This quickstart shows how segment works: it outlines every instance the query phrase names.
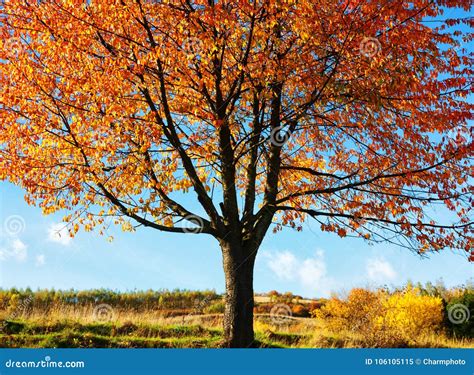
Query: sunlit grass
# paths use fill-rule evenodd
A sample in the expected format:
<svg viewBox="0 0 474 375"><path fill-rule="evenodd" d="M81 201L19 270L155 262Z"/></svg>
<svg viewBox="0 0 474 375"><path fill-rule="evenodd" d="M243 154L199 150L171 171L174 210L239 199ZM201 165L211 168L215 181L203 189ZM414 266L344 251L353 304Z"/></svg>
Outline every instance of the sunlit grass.
<svg viewBox="0 0 474 375"><path fill-rule="evenodd" d="M195 316L185 325L177 324L179 317L154 319L148 317L139 321L133 321L134 314L128 316L121 314L119 319L109 322L93 322L88 316L81 319L66 319L58 315L41 318L7 321L0 337L0 347L22 347L39 348L43 347L124 348L187 348L191 347L214 348L220 347L222 343L221 317L215 317L210 321L207 316ZM351 332L331 332L310 318L299 320L293 323L278 325L271 324L266 318L257 317L255 323L257 346L264 347L299 348L348 348L369 347L362 336ZM466 339L455 339L437 335L420 337L411 347L446 348L474 348L474 342Z"/></svg>
<svg viewBox="0 0 474 375"><path fill-rule="evenodd" d="M177 297L161 304L144 303L140 296L135 307L132 302L125 306L118 303L106 306L105 316L97 315L97 307L102 305L102 301L81 303L64 301L53 301L49 304L42 301L23 306L14 297L10 297L9 302L0 307L0 346L14 348L22 347L31 348L204 348L220 348L223 342L222 319L222 312L210 313L221 309L223 300L214 298L207 303L214 308L189 306ZM335 330L323 320L316 318L292 316L275 323L270 314L258 312L255 316L254 327L256 335L256 346L266 348L358 348L370 347L375 344L360 332L341 329ZM447 334L438 332L434 334L421 335L410 341L399 342L395 347L456 348L474 348L474 339L451 337ZM263 307L271 302L257 299L258 311L266 311ZM303 302L308 305L315 301Z"/></svg>

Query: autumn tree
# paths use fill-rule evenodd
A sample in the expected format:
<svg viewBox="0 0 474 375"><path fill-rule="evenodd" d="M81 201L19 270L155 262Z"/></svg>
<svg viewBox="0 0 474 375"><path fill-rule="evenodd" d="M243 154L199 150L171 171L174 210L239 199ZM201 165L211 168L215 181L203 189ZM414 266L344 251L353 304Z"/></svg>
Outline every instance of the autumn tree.
<svg viewBox="0 0 474 375"><path fill-rule="evenodd" d="M368 241L394 243L421 254L452 248L472 258L472 129L469 122L472 118L472 56L465 48L472 39L472 18L450 18L442 12L458 7L469 11L466 0L339 0L160 0L24 0L4 0L1 5L0 100L0 178L25 188L27 202L40 206L46 215L64 209L72 236L81 228L101 231L105 218L112 216L126 231L141 226L172 233L205 234L216 237L222 251L226 290L224 322L225 344L234 348L253 344L253 271L256 254L267 232L287 226L301 231L303 220L317 220L322 230L345 236L357 236Z"/></svg>

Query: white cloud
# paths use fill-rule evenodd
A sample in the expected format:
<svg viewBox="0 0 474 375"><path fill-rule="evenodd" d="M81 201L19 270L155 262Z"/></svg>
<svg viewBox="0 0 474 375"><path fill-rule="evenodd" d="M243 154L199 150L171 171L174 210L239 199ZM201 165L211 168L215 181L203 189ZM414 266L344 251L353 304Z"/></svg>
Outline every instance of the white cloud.
<svg viewBox="0 0 474 375"><path fill-rule="evenodd" d="M290 280L294 279L295 274L297 267L298 262L296 258L292 253L286 251L272 255L274 254L269 255L268 265L271 270L276 274L278 278L286 280Z"/></svg>
<svg viewBox="0 0 474 375"><path fill-rule="evenodd" d="M65 223L55 223L57 224L52 224L48 229L48 239L49 241L57 243L61 245L66 246L70 245L70 244L72 240L68 231Z"/></svg>
<svg viewBox="0 0 474 375"><path fill-rule="evenodd" d="M15 239L12 244L12 248L14 256L19 260L23 260L26 259L27 255L27 246L19 239Z"/></svg>
<svg viewBox="0 0 474 375"><path fill-rule="evenodd" d="M20 239L16 238L8 241L7 240L6 247L0 248L0 261L4 261L8 259L14 259L18 261L18 262L22 262L26 260L28 255L27 250L27 245L23 243Z"/></svg>
<svg viewBox="0 0 474 375"><path fill-rule="evenodd" d="M302 284L309 287L313 287L318 285L326 276L326 265L323 259L319 259L313 258L315 259L308 259L304 260L298 270L299 274L299 278Z"/></svg>
<svg viewBox="0 0 474 375"><path fill-rule="evenodd" d="M41 254L36 256L36 260L35 265L39 267L44 265L45 263L45 255L43 254Z"/></svg>
<svg viewBox="0 0 474 375"><path fill-rule="evenodd" d="M370 280L378 282L393 281L397 276L397 274L389 262L382 258L373 258L367 260L366 267L367 275Z"/></svg>
<svg viewBox="0 0 474 375"><path fill-rule="evenodd" d="M329 296L332 290L336 286L333 280L328 276L326 264L324 258L324 252L321 250L317 250L314 256L303 259L298 258L292 253L288 251L279 252L275 253L266 251L265 256L267 260L267 265L275 274L279 279L297 283L301 286L301 290L307 295Z"/></svg>

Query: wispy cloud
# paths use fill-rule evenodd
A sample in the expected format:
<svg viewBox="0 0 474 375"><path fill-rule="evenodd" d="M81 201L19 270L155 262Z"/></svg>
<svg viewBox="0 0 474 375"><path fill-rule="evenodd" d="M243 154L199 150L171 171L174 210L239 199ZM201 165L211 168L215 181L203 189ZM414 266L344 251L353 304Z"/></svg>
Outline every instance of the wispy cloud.
<svg viewBox="0 0 474 375"><path fill-rule="evenodd" d="M52 242L57 243L63 246L68 246L72 243L72 239L67 229L66 224L62 223L56 223L49 226L48 231L48 240Z"/></svg>
<svg viewBox="0 0 474 375"><path fill-rule="evenodd" d="M38 267L40 267L44 265L45 263L45 255L43 254L39 254L41 255L37 255L36 258L35 265Z"/></svg>
<svg viewBox="0 0 474 375"><path fill-rule="evenodd" d="M292 253L287 251L274 254L268 254L268 265L271 270L276 274L278 278L286 280L293 280L295 277L295 273L298 266L298 261Z"/></svg>
<svg viewBox="0 0 474 375"><path fill-rule="evenodd" d="M295 282L299 284L306 293L313 295L324 296L328 296L335 287L334 281L328 276L326 264L324 258L324 252L321 250L316 250L314 256L302 259L297 257L291 252L287 251L277 252L265 252L265 257L267 260L267 265L275 274L279 279L291 282Z"/></svg>
<svg viewBox="0 0 474 375"><path fill-rule="evenodd" d="M10 239L5 241L6 243L4 247L0 248L0 261L4 261L8 259L13 259L17 261L22 262L26 260L28 254L27 249L27 245L17 238L13 238L15 239Z"/></svg>
<svg viewBox="0 0 474 375"><path fill-rule="evenodd" d="M372 281L377 282L381 282L392 281L397 278L397 273L389 262L382 258L372 258L367 260L366 267L367 277Z"/></svg>
<svg viewBox="0 0 474 375"><path fill-rule="evenodd" d="M318 284L327 277L326 265L322 256L317 258L305 259L300 266L298 271L299 273L299 278L302 284L308 287L318 286Z"/></svg>

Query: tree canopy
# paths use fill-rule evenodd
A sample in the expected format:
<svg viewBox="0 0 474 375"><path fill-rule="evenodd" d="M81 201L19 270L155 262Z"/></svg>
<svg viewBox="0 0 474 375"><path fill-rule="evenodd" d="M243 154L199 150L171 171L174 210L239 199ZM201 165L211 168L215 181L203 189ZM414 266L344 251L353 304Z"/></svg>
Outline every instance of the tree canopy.
<svg viewBox="0 0 474 375"><path fill-rule="evenodd" d="M222 241L238 232L242 242L251 241L256 250L272 223L276 231L287 225L300 231L303 220L316 219L324 231L395 243L421 254L446 248L460 249L473 259L472 248L472 106L467 97L472 93L472 55L465 48L472 39L472 18L443 19L443 10L456 6L468 11L468 0L361 1L303 0L150 1L140 0L75 0L27 1L11 0L2 2L0 24L0 177L25 188L28 202L39 205L46 214L67 208L71 233L104 225L104 218L111 216L128 231L138 224L169 232L208 233ZM183 193L196 198L197 204L188 206Z"/></svg>

